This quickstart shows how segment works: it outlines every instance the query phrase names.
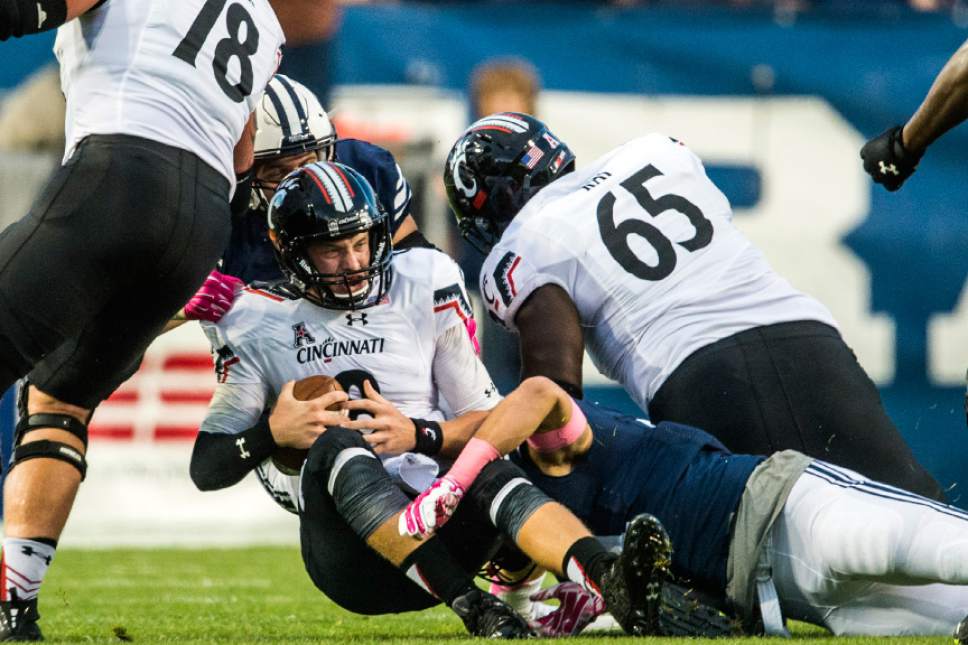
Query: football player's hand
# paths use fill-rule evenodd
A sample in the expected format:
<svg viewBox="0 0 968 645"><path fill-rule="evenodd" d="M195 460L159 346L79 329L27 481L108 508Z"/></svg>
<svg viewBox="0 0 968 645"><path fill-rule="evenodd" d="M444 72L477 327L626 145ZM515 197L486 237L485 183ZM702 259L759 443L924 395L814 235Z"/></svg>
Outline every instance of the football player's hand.
<svg viewBox="0 0 968 645"><path fill-rule="evenodd" d="M531 595L531 601L557 600L561 603L555 610L530 622L530 626L541 636L555 637L576 635L605 611L605 604L603 599L586 590L582 585L571 581L560 583Z"/></svg>
<svg viewBox="0 0 968 645"><path fill-rule="evenodd" d="M299 449L308 449L327 427L344 425L346 418L342 412L326 409L348 401L348 394L341 390L330 391L317 398L306 401L297 400L293 394L294 381L289 381L282 387L269 418L270 430L277 445Z"/></svg>
<svg viewBox="0 0 968 645"><path fill-rule="evenodd" d="M903 126L895 126L867 142L860 151L860 155L863 160L863 167L876 183L882 184L888 191L897 191L915 170L921 158L921 154L917 154L906 149L902 141Z"/></svg>
<svg viewBox="0 0 968 645"><path fill-rule="evenodd" d="M414 423L390 402L379 394L368 379L363 384L364 398L349 401L344 408L352 414L355 410L370 416L342 423L342 427L358 430L373 430L362 437L378 455L394 455L414 450L416 442L416 437Z"/></svg>
<svg viewBox="0 0 968 645"><path fill-rule="evenodd" d="M211 322L218 322L231 307L243 286L242 280L213 270L200 288L184 307L184 317L188 320L203 320Z"/></svg>
<svg viewBox="0 0 968 645"><path fill-rule="evenodd" d="M424 491L407 506L399 517L398 528L400 535L423 539L431 536L448 521L455 511L465 492L460 485L446 477L435 479L433 484Z"/></svg>

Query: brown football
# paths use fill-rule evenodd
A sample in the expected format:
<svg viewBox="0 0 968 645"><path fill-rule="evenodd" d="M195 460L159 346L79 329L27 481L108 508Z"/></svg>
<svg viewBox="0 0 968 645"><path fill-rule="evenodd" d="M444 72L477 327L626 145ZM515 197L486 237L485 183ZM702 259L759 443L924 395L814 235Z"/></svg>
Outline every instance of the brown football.
<svg viewBox="0 0 968 645"><path fill-rule="evenodd" d="M332 391L344 389L336 379L327 375L314 375L295 382L293 388L293 398L302 401L306 401L318 398ZM300 470L308 452L304 449L278 446L272 454L272 460L279 469L286 474L297 475ZM337 403L327 409L338 411L341 406Z"/></svg>

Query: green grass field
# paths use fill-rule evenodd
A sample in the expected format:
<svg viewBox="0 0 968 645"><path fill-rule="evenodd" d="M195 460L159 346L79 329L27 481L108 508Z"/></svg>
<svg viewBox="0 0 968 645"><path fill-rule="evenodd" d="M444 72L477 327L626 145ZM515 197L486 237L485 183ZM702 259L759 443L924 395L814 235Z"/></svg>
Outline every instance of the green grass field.
<svg viewBox="0 0 968 645"><path fill-rule="evenodd" d="M374 643L471 642L458 619L443 607L418 613L373 617L357 616L339 609L317 591L304 572L297 548L253 548L217 550L60 550L43 589L40 606L41 624L48 642L83 643ZM794 625L796 638L818 645L829 642L847 645L876 642L951 644L950 638L905 638L901 639L827 638L820 630L804 625ZM607 643L616 645L634 640L615 635L571 639L576 643ZM651 643L682 643L684 639L634 639ZM716 642L759 644L765 640L750 638Z"/></svg>

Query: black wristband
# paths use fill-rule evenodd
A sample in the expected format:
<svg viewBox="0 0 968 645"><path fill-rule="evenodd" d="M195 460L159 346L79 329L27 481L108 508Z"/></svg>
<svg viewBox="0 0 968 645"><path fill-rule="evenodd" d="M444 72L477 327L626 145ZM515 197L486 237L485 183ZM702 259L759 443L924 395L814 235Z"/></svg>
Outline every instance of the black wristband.
<svg viewBox="0 0 968 645"><path fill-rule="evenodd" d="M411 418L415 426L415 452L431 456L438 454L442 448L443 440L443 433L440 425L437 421Z"/></svg>

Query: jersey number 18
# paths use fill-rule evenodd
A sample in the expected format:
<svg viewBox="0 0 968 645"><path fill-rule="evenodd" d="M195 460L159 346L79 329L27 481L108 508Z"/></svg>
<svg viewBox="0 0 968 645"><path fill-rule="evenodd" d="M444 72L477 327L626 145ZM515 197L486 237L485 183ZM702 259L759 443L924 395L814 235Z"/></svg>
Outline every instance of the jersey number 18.
<svg viewBox="0 0 968 645"><path fill-rule="evenodd" d="M258 51L259 33L253 19L242 4L231 4L226 13L226 24L229 35L216 44L213 59L213 70L215 78L224 94L237 103L241 102L252 92L253 72L250 57ZM228 0L207 0L185 36L171 55L195 67L198 54L207 39ZM231 84L228 79L228 63L234 57L239 60L239 83ZM241 26L245 24L245 40L240 40Z"/></svg>

